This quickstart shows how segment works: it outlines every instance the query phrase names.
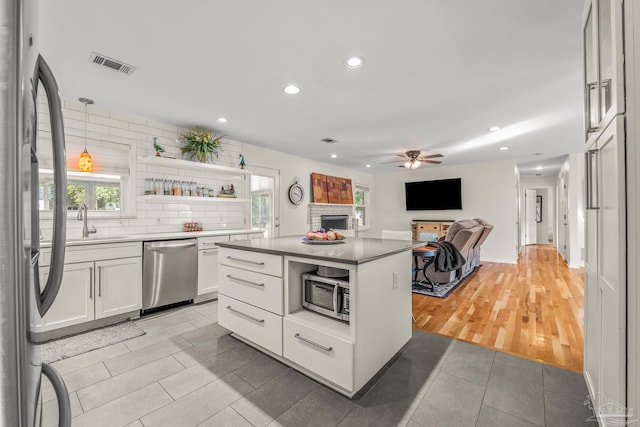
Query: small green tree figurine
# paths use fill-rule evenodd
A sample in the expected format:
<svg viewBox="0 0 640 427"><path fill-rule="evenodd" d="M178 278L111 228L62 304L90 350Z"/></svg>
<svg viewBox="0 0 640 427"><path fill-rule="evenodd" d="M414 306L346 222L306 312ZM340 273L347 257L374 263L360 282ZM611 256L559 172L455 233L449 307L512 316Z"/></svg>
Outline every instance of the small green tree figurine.
<svg viewBox="0 0 640 427"><path fill-rule="evenodd" d="M156 151L156 156L161 156L160 152L161 153L165 152L165 151L164 147L157 143L157 137L153 137L153 144L154 148Z"/></svg>
<svg viewBox="0 0 640 427"><path fill-rule="evenodd" d="M245 157L241 154L239 154L240 161L239 165L240 169L244 169L246 164L244 158Z"/></svg>

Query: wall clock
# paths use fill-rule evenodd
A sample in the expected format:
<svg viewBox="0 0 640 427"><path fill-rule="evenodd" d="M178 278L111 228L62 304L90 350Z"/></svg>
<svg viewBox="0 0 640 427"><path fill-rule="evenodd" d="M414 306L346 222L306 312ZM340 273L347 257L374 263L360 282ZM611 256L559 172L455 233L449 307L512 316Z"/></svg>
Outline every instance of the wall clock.
<svg viewBox="0 0 640 427"><path fill-rule="evenodd" d="M303 201L304 197L304 190L302 186L296 180L295 183L290 186L288 192L288 196L291 203L295 205L298 205Z"/></svg>

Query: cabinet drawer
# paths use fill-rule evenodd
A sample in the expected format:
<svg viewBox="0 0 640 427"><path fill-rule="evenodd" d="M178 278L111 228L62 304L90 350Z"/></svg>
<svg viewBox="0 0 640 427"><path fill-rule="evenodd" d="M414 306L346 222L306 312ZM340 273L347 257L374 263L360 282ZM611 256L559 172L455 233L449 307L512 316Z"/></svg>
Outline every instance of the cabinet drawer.
<svg viewBox="0 0 640 427"><path fill-rule="evenodd" d="M352 343L309 327L300 324L289 318L283 318L283 356L301 366L350 391L353 390L354 347Z"/></svg>
<svg viewBox="0 0 640 427"><path fill-rule="evenodd" d="M440 230L440 224L438 223L422 223L418 225L418 230L421 231L430 231L439 232Z"/></svg>
<svg viewBox="0 0 640 427"><path fill-rule="evenodd" d="M283 279L281 278L248 271L223 265L220 269L219 276L219 292L226 295L279 315L283 315Z"/></svg>
<svg viewBox="0 0 640 427"><path fill-rule="evenodd" d="M282 357L282 317L236 300L221 294L219 297L218 323L222 326Z"/></svg>
<svg viewBox="0 0 640 427"><path fill-rule="evenodd" d="M208 249L215 247L217 242L222 242L229 241L229 235L225 235L223 236L219 236L199 237L197 240L199 250Z"/></svg>
<svg viewBox="0 0 640 427"><path fill-rule="evenodd" d="M221 248L219 254L220 263L226 265L242 269L271 275L281 277L283 276L283 257L278 255L268 254L250 251L245 251L226 248Z"/></svg>
<svg viewBox="0 0 640 427"><path fill-rule="evenodd" d="M94 244L67 246L65 250L65 264L111 259L135 257L142 257L142 246L141 242L121 242L123 243ZM46 248L41 250L41 255L39 259L39 266L48 266L51 261L51 248Z"/></svg>

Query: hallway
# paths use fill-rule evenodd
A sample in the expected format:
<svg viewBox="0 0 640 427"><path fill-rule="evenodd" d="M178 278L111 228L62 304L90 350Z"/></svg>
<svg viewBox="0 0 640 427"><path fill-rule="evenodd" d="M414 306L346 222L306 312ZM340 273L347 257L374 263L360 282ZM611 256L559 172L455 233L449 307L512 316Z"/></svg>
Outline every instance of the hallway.
<svg viewBox="0 0 640 427"><path fill-rule="evenodd" d="M444 299L412 294L413 310L416 321L413 328L442 335L577 372L582 372L583 362L584 286L583 269L570 269L552 245L539 244L524 246L517 265L483 262L480 268L466 279L451 295Z"/></svg>

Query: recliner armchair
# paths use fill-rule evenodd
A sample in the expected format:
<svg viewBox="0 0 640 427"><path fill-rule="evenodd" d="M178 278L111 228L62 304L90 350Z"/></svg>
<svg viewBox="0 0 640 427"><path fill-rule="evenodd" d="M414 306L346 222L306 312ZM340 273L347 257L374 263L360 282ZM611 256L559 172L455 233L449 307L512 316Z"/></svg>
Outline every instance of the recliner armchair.
<svg viewBox="0 0 640 427"><path fill-rule="evenodd" d="M483 224L477 220L473 219L467 219L454 222L450 227L444 240L452 243L460 252L467 262L459 269L455 271L445 272L436 272L434 264L429 265L426 270L427 277L435 283L447 283L464 278L472 272L477 267L476 260L476 249L479 258L480 244L478 244L479 240L484 236L484 240L493 227L485 223ZM485 235L486 226L490 227Z"/></svg>

